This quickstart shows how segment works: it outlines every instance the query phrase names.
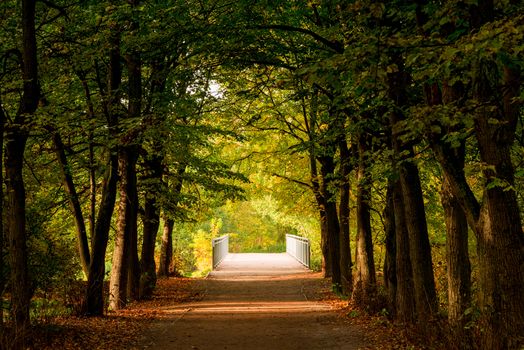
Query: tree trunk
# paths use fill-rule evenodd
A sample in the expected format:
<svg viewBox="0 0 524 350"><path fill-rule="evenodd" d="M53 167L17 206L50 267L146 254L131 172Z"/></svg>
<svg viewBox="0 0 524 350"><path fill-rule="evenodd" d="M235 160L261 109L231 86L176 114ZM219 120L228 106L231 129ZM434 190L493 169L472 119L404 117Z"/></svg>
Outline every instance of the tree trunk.
<svg viewBox="0 0 524 350"><path fill-rule="evenodd" d="M162 156L151 156L153 157L145 162L148 180L153 182L153 188L146 189L143 222L143 241L140 264L141 269L140 284L140 298L150 298L155 287L157 278L156 274L155 255L155 251L156 239L159 227L160 217L160 210L156 200L159 191L154 189L159 187L162 177Z"/></svg>
<svg viewBox="0 0 524 350"><path fill-rule="evenodd" d="M129 213L126 214L127 222L124 229L129 231L125 236L129 236L127 297L131 300L137 300L140 296L140 263L138 255L138 234L137 230L138 220L138 200L136 166L139 154L139 147L141 132L138 128L132 128L125 133L122 143L126 154L124 162L128 162L125 175L127 178L125 181L127 185L125 190L128 201L126 208L121 208ZM142 116L142 84L141 61L139 50L136 48L131 48L130 53L125 56L128 74L128 94L129 98L128 111L128 119L138 121ZM136 10L139 0L129 0L133 8L134 15L131 19L130 34L135 36L139 29L138 13Z"/></svg>
<svg viewBox="0 0 524 350"><path fill-rule="evenodd" d="M94 149L94 137L93 130L88 130L88 140L89 144L88 146L89 168L89 182L90 186L89 191L89 213L88 217L89 223L89 236L91 240L91 244L94 244L95 229L96 221L96 199L97 195L96 172ZM95 109L92 100L91 93L88 82L86 78L86 74L82 71L77 71L77 74L81 82L86 100L87 109L89 118L94 121L95 119Z"/></svg>
<svg viewBox="0 0 524 350"><path fill-rule="evenodd" d="M319 213L319 218L321 234L321 243L320 241L322 256L322 270L324 278L332 278L332 262L329 250L328 237L329 237L328 230L326 208L327 204L321 190L316 160L312 151L310 151L310 164L311 182Z"/></svg>
<svg viewBox="0 0 524 350"><path fill-rule="evenodd" d="M511 149L515 135L515 129L520 113L520 106L516 99L520 94L520 70L515 66L514 68L504 67L503 82L503 111L495 110L489 106L479 108L475 126L481 161L486 165L483 172L487 180L487 185L484 190L483 202L476 227L477 237L480 280L480 305L482 313L482 321L484 325L483 344L489 349L511 349L516 347L524 329L524 244L524 235L515 190L506 186L514 186L514 171L511 159ZM497 73L497 67L493 64L481 63L477 73L475 94L480 101L489 101L494 104L493 98L498 92L492 90L492 82L487 79ZM493 124L496 119L499 123Z"/></svg>
<svg viewBox="0 0 524 350"><path fill-rule="evenodd" d="M138 145L139 130L133 128L125 131L121 141L121 146L119 150L120 198L115 247L113 258L113 265L110 284L110 306L114 311L126 306L126 296L133 300L139 299L140 266L138 256L137 222L138 214L138 202L136 168L138 157ZM128 119L137 120L141 117L142 83L140 55L136 52L132 52L126 56L128 75L129 102L128 109ZM132 28L137 29L138 24L134 20Z"/></svg>
<svg viewBox="0 0 524 350"><path fill-rule="evenodd" d="M394 185L392 180L388 179L388 183L386 197L386 203L383 214L384 218L385 243L386 251L384 265L384 284L387 291L388 305L389 313L392 315L396 315L396 300L397 286L396 263L397 256L396 247L395 215L393 198L394 196Z"/></svg>
<svg viewBox="0 0 524 350"><path fill-rule="evenodd" d="M340 253L341 281L342 293L346 295L351 295L352 291L352 277L351 260L350 237L350 188L349 177L351 169L350 158L350 154L345 135L344 138L339 141L340 159L340 168L342 180L342 183L339 189L340 195L339 209L340 231Z"/></svg>
<svg viewBox="0 0 524 350"><path fill-rule="evenodd" d="M481 160L484 165L483 174L487 181L481 206L477 201L465 178L461 165L454 157L450 157L450 147L438 138L432 140L432 146L436 157L442 167L450 189L461 205L469 224L476 234L479 266L479 304L481 311L482 344L487 349L516 349L524 327L524 298L521 293L524 288L524 236L515 192L510 187L514 182L514 170L511 162L510 151L514 138L520 107L515 97L519 96L520 82L520 71L504 67L503 87L493 87L493 76L497 76L498 68L494 62L480 62L474 75L474 92L476 99L483 104L477 109L475 123L476 138L479 146ZM503 109L491 107L500 105L496 96L502 91Z"/></svg>
<svg viewBox="0 0 524 350"><path fill-rule="evenodd" d="M118 146L113 146L109 150L108 166L102 186L102 195L92 239L91 262L89 269L88 279L85 297L82 307L82 314L89 316L98 316L103 315L104 309L104 289L105 267L105 259L112 217L114 210L119 177L118 160ZM109 89L106 103L104 105L104 111L106 115L109 132L110 137L116 142L119 130L118 129L120 94L120 88L122 77L120 47L120 34L116 28L112 28L111 35L109 39L110 44L108 82Z"/></svg>
<svg viewBox="0 0 524 350"><path fill-rule="evenodd" d="M115 205L118 180L118 156L112 151L108 163L108 168L102 186L102 195L95 226L94 235L92 239L91 262L89 269L86 292L82 307L82 314L88 316L99 316L103 315L104 309L104 295L105 259L112 217Z"/></svg>
<svg viewBox="0 0 524 350"><path fill-rule="evenodd" d="M117 310L123 307L126 302L127 266L127 259L128 255L125 245L129 238L124 236L130 233L126 229L128 210L125 210L128 205L128 201L126 188L128 179L126 175L129 162L124 157L128 155L125 149L119 147L117 157L119 185L118 186L120 194L119 205L119 212L117 224L117 229L113 253L109 293L109 308L113 310ZM120 62L121 58L120 51L120 39L118 33L115 28L112 32L113 36L111 39L112 45L110 59L110 84L111 92L109 105L110 117L118 116L119 92L121 77L121 69Z"/></svg>
<svg viewBox="0 0 524 350"><path fill-rule="evenodd" d="M431 254L423 198L418 169L412 160L414 152L412 147L401 140L401 134L393 133L391 141L396 160L401 162L398 166L405 213L404 219L409 237L410 252L417 320L426 320L437 313L437 302ZM398 106L399 110L390 113L390 126L392 130L397 130L396 124L406 118L399 109L405 108L408 102L406 86L410 76L404 70L404 66L401 54L392 54L391 61L399 67L398 72L388 73L389 96ZM407 155L409 159L401 159Z"/></svg>
<svg viewBox="0 0 524 350"><path fill-rule="evenodd" d="M468 250L468 227L465 214L457 199L452 192L448 181L444 179L441 192L442 202L445 214L446 232L446 249L448 292L448 318L450 325L456 332L460 332L465 324L464 312L470 306L471 292L470 294L471 284L470 278L471 272Z"/></svg>
<svg viewBox="0 0 524 350"><path fill-rule="evenodd" d="M328 220L326 212L326 205L325 201L321 195L317 199L317 204L320 199L320 204L318 204L320 226L321 240L320 244L321 246L322 259L321 263L322 273L324 278L332 278L332 258L330 252L329 241Z"/></svg>
<svg viewBox="0 0 524 350"><path fill-rule="evenodd" d="M171 273L170 268L173 261L172 257L173 255L173 242L172 235L174 223L172 219L170 219L168 213L164 213L164 228L162 240L161 253L158 275L161 276L167 276ZM177 170L177 175L175 180L174 191L176 197L182 192L183 182L183 176L185 172L187 167L186 163L183 162L178 165ZM178 204L178 201L172 204L175 209Z"/></svg>
<svg viewBox="0 0 524 350"><path fill-rule="evenodd" d="M415 297L415 302L418 320L426 320L437 313L437 302L432 262L431 250L427 228L423 198L418 170L415 164L406 162L401 166L400 175L400 179L404 202L405 214L407 229L409 235L410 255L412 266Z"/></svg>
<svg viewBox="0 0 524 350"><path fill-rule="evenodd" d="M31 296L27 262L28 257L26 240L25 207L25 191L22 173L23 165L23 155L27 137L22 131L13 131L7 134L6 157L5 165L6 171L6 181L8 197L7 215L7 225L9 236L9 250L11 282L11 311L14 322L15 348L23 348L25 340L25 333L30 324L29 315L29 305Z"/></svg>
<svg viewBox="0 0 524 350"><path fill-rule="evenodd" d="M94 155L93 136L91 133L90 137L89 152L89 180L90 184L89 193L89 229L91 244L93 244L94 240L95 233L96 219L96 202L97 192L96 173Z"/></svg>
<svg viewBox="0 0 524 350"><path fill-rule="evenodd" d="M3 295L6 283L6 275L4 269L5 265L4 256L4 220L3 216L4 208L4 190L3 192L4 174L3 175L4 167L3 157L4 151L4 136L6 120L6 116L3 107L2 101L0 96L0 300L3 300ZM2 342L4 338L4 311L2 306L0 309L0 342Z"/></svg>
<svg viewBox="0 0 524 350"><path fill-rule="evenodd" d="M446 250L448 293L448 321L454 337L460 340L462 346L467 347L471 340L465 327L468 317L464 314L471 303L471 267L468 248L468 227L467 218L458 198L453 192L450 180L444 172L441 194L441 199L445 215L446 233ZM431 88L426 88L426 98L428 105L433 106L443 103L447 104L456 103L464 93L462 86L457 83L451 86L445 81L442 85L442 94L439 93L438 85L434 84ZM460 146L455 148L448 147L446 152L455 169L464 176L465 154L465 143L461 142ZM437 138L442 139L440 134Z"/></svg>
<svg viewBox="0 0 524 350"><path fill-rule="evenodd" d="M412 273L412 265L410 257L409 238L406 226L405 214L402 191L400 181L398 180L393 183L393 204L395 216L396 256L396 278L397 282L396 305L396 318L401 321L411 323L415 320L415 301L413 297L413 293L414 287Z"/></svg>
<svg viewBox="0 0 524 350"><path fill-rule="evenodd" d="M315 144L316 135L312 128L317 124L318 100L318 92L315 87L312 92L309 106L310 108L309 119L308 116L305 100L303 100L303 116L307 131L310 144L308 151L310 169L311 183L319 212L319 218L321 235L322 269L324 278L332 278L332 261L329 244L329 235L327 211L327 199L322 192L321 183L317 165L317 147Z"/></svg>
<svg viewBox="0 0 524 350"><path fill-rule="evenodd" d="M112 261L112 266L110 284L109 306L111 310L118 310L124 307L127 303L128 289L129 267L131 255L132 236L136 230L137 215L136 176L136 165L137 155L136 150L129 146L124 146L119 149L118 166L120 178L119 191L120 198L119 203L115 244Z"/></svg>
<svg viewBox="0 0 524 350"><path fill-rule="evenodd" d="M369 141L365 135L360 135L358 141L359 159L357 175L357 242L356 269L356 273L354 283L353 299L358 303L366 302L375 291L376 285L376 280L373 251L372 234L370 208L369 204L371 193L370 189L369 176L367 168L368 158Z"/></svg>
<svg viewBox="0 0 524 350"><path fill-rule="evenodd" d="M173 249L173 239L172 237L174 222L173 220L168 218L166 213L164 213L164 225L162 238L161 251L159 261L159 265L157 273L158 277L167 277L169 274L169 269L172 261Z"/></svg>
<svg viewBox="0 0 524 350"><path fill-rule="evenodd" d="M129 202L126 210L129 210L128 222L125 229L129 229L128 272L127 291L126 293L129 300L138 300L140 297L140 281L141 271L138 253L138 201L139 201L137 189L136 165L138 157L138 151L137 147L131 147L129 160L134 162L130 168L128 186L128 194L127 194Z"/></svg>
<svg viewBox="0 0 524 350"><path fill-rule="evenodd" d="M321 186L321 191L322 195L325 199L326 205L325 209L327 226L328 242L331 264L331 277L334 291L337 293L341 293L341 281L340 258L340 239L339 241L340 229L335 196L331 192L329 184L335 173L335 166L333 156L324 156L319 158L321 165L320 172L322 176Z"/></svg>
<svg viewBox="0 0 524 350"><path fill-rule="evenodd" d="M78 248L81 265L86 277L89 273L90 257L89 246L86 227L80 202L73 179L68 161L65 152L65 148L60 135L56 130L53 135L53 140L55 147L55 152L58 159L62 175L64 188L68 196L68 200L73 216L76 227Z"/></svg>
<svg viewBox="0 0 524 350"><path fill-rule="evenodd" d="M22 0L22 50L23 64L22 68L23 82L23 94L20 101L20 105L13 124L9 128L6 137L6 154L5 158L6 188L8 200L6 214L7 221L11 282L11 308L14 330L14 338L13 349L25 349L26 333L30 323L29 307L31 296L31 290L28 272L28 259L25 215L26 211L24 182L23 177L23 165L24 153L28 135L28 119L36 111L40 95L40 90L38 78L37 46L35 28L35 0Z"/></svg>

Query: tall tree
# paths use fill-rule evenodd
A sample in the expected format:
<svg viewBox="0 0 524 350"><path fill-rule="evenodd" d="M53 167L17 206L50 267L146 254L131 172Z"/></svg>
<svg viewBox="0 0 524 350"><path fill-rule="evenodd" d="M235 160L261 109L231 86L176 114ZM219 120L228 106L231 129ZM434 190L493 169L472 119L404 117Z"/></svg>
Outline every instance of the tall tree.
<svg viewBox="0 0 524 350"><path fill-rule="evenodd" d="M341 179L341 184L339 190L340 195L339 206L340 234L340 257L341 279L342 292L346 295L351 295L353 288L352 263L351 259L350 238L350 175L352 168L350 151L346 139L346 135L341 135L338 143L340 159L340 163L339 167Z"/></svg>
<svg viewBox="0 0 524 350"><path fill-rule="evenodd" d="M166 210L164 212L164 227L162 237L161 249L159 261L159 265L157 273L159 276L166 277L169 275L173 259L173 234L174 220L170 211ZM173 181L174 183L173 189L176 200L172 203L175 208L178 204L178 199L182 191L183 181L183 176L186 170L187 165L184 161L177 166L175 177Z"/></svg>
<svg viewBox="0 0 524 350"><path fill-rule="evenodd" d="M109 294L110 300L109 308L117 310L125 306L126 296L127 270L125 266L128 251L124 249L126 242L125 230L126 224L125 210L120 209L118 223L122 223L123 227L119 227L119 232L116 236L113 256ZM110 112L115 116L119 109L120 97L120 86L122 78L120 39L121 34L115 30L111 32L110 44L111 42L110 63L110 68L109 72L110 78ZM123 171L121 162L126 153L121 151L119 146L118 150L117 161L118 177L120 178ZM120 196L120 204L125 209L127 205L125 194L124 197ZM126 191L125 187L126 183L121 180L119 186L120 191ZM118 123L118 119L114 120Z"/></svg>
<svg viewBox="0 0 524 350"><path fill-rule="evenodd" d="M0 191L0 298L3 298L4 290L6 283L6 275L4 271L5 262L4 259L4 244L5 240L4 223L3 212L4 214L4 198L3 185ZM6 116L3 107L2 103L2 99L0 97L0 184L3 184L4 180L4 164L3 160L4 148L4 136L6 121ZM0 339L3 339L4 335L4 312L3 307L0 311Z"/></svg>
<svg viewBox="0 0 524 350"><path fill-rule="evenodd" d="M363 304L372 297L376 287L376 281L373 251L372 232L370 207L371 209L371 191L369 169L370 136L363 131L359 136L357 141L358 145L357 193L357 212L356 267L355 284L353 298L359 303Z"/></svg>
<svg viewBox="0 0 524 350"><path fill-rule="evenodd" d="M402 130L398 131L398 126L406 117L402 112L402 108L407 108L409 101L407 94L407 87L409 76L404 68L404 63L400 53L392 53L391 62L396 65L397 71L388 74L389 96L397 108L390 113L390 126L393 131L392 140L393 150L397 157L401 192L402 193L406 227L409 235L410 255L415 296L416 315L418 319L423 320L437 313L437 303L432 263L431 247L430 247L423 199L418 168L413 159L413 147L402 140L401 135ZM402 159L407 154L409 159Z"/></svg>
<svg viewBox="0 0 524 350"><path fill-rule="evenodd" d="M119 132L118 122L121 112L120 105L122 74L120 48L120 32L111 29L108 41L110 46L109 53L109 60L107 72L107 88L102 88L103 82L99 81L101 95L106 95L103 101L103 109L109 131L107 137L110 145L106 161L106 168L101 187L101 197L92 237L91 255L86 292L83 302L82 309L82 314L97 316L102 315L104 311L104 294L105 260L111 222L116 200L118 180L118 145L115 141ZM86 100L90 100L90 93L86 90Z"/></svg>
<svg viewBox="0 0 524 350"><path fill-rule="evenodd" d="M484 55L467 60L463 66L457 69L460 75L468 72L471 76L471 92L460 97L472 100L474 108L466 113L471 119L480 159L484 165L482 173L486 181L482 189L483 193L479 202L465 178L461 157L454 157L456 149L452 140L435 129L429 138L435 155L443 169L446 183L463 208L469 225L475 233L477 240L477 252L479 264L481 323L485 330L482 335L482 342L487 348L496 349L517 347L518 339L524 324L523 310L524 300L517 291L522 289L524 278L522 267L524 237L516 194L512 187L514 183L514 170L511 157L511 148L514 142L518 117L521 106L518 99L521 85L521 67L515 63L521 61L514 51L517 39L510 32L498 38L497 55ZM464 45L475 45L486 41L484 35L500 25L494 18L496 12L493 1L482 1L469 6L464 14L459 7L450 10L470 17L466 25L471 35L453 43L459 51L465 51ZM505 25L519 27L520 18L502 12ZM513 10L514 2L508 6L508 11Z"/></svg>
<svg viewBox="0 0 524 350"><path fill-rule="evenodd" d="M23 80L23 91L20 101L18 110L12 123L8 126L6 140L5 168L6 172L6 188L8 196L8 203L6 212L11 273L11 286L12 290L11 311L14 322L14 349L25 349L26 333L30 323L29 307L31 295L31 291L27 265L28 261L25 214L26 214L25 192L23 174L23 162L25 148L29 133L29 126L37 109L40 97L35 20L35 14L36 0L23 0L21 10L22 37L20 42L21 52L20 66Z"/></svg>

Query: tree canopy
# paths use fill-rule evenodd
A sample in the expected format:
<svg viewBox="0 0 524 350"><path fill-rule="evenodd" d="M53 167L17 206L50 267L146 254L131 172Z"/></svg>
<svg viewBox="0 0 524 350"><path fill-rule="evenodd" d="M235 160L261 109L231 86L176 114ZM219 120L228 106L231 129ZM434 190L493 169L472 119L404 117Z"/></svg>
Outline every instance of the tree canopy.
<svg viewBox="0 0 524 350"><path fill-rule="evenodd" d="M2 165L0 290L11 311L0 317L4 348L25 348L32 304L41 294L81 280L84 293L78 313L94 316L126 307L128 301L151 298L158 276L202 274L210 268L210 238L229 233L233 251L283 252L286 233L299 234L312 240L313 267L332 280L333 289L367 310L383 309L391 318L424 329L426 321L445 320L445 333L458 337L456 348L517 349L523 344L524 324L524 166L523 97L524 6L520 0L380 1L359 0L271 1L139 1L8 0L0 2L0 125Z"/></svg>

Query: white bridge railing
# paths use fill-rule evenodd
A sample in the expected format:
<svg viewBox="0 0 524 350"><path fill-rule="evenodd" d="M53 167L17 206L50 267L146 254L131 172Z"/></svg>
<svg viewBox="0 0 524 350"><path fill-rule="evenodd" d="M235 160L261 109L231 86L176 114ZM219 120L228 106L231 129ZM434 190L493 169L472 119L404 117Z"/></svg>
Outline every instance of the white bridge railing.
<svg viewBox="0 0 524 350"><path fill-rule="evenodd" d="M215 269L229 253L229 235L225 235L218 238L216 238L212 239L212 259L213 269Z"/></svg>
<svg viewBox="0 0 524 350"><path fill-rule="evenodd" d="M301 237L294 235L286 234L286 252L292 256L298 261L308 268L310 267L310 241L306 238Z"/></svg>

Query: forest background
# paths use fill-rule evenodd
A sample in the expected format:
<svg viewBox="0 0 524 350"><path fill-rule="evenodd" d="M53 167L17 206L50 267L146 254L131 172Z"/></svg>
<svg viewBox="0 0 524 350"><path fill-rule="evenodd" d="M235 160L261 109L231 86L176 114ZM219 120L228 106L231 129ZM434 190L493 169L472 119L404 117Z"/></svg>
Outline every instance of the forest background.
<svg viewBox="0 0 524 350"><path fill-rule="evenodd" d="M210 268L210 239L230 233L232 252L281 252L286 233L301 235L312 240L313 267L332 280L334 290L370 312L383 312L393 319L431 331L427 321L442 321L456 348L515 349L521 345L524 326L524 235L522 229L524 201L524 146L522 92L524 16L522 1L363 1L127 1L9 0L0 2L0 152L2 156L1 288L3 299L1 330L5 347L23 348L31 322L48 313L78 313L92 317L123 308L129 301L152 297L158 275L204 275ZM69 288L80 283L84 291L83 300L69 301Z"/></svg>

